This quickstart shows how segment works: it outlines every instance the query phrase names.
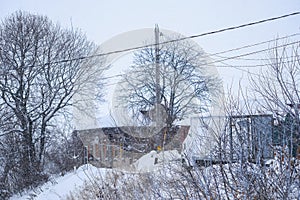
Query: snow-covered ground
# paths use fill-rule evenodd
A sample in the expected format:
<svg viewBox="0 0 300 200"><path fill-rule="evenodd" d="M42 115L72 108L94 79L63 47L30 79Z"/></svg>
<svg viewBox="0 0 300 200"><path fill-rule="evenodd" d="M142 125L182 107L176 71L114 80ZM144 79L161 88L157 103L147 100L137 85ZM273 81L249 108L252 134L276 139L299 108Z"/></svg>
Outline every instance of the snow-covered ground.
<svg viewBox="0 0 300 200"><path fill-rule="evenodd" d="M108 169L100 169L93 166L89 164L82 166L75 171L64 175L53 180L48 182L42 186L34 190L30 191L23 195L16 195L10 198L13 200L23 200L27 199L38 200L61 200L66 198L66 196L70 194L78 188L79 188L83 185L85 181L89 181L91 178L98 177L104 177Z"/></svg>
<svg viewBox="0 0 300 200"><path fill-rule="evenodd" d="M60 177L54 178L50 181L42 186L21 195L15 195L10 200L25 200L29 199L36 200L64 200L72 194L80 200L83 191L92 192L86 188L92 188L93 180L101 180L100 185L104 182L102 193L97 194L108 195L107 198L112 197L111 192L118 187L119 194L124 195L124 199L132 199L127 191L132 191L136 198L144 199L149 194L143 193L148 187L162 195L168 197L169 195L176 197L178 190L183 185L172 185L178 182L185 183L184 187L192 198L195 193L193 190L199 187L205 187L211 192L219 191L219 194L225 197L225 190L222 184L222 173L234 174L239 179L232 181L232 176L226 177L226 181L232 185L234 190L230 191L227 195L232 199L237 199L234 195L240 195L240 198L245 197L244 188L249 186L243 184L245 173L247 178L250 172L252 177L260 177L260 171L259 166L252 163L249 163L241 168L240 163L234 163L230 165L226 164L222 165L222 171L219 165L213 165L208 167L203 170L196 171L192 171L193 177L197 177L198 182L195 186L189 177L181 176L180 170L183 169L179 161L181 155L175 150L172 151L158 152L153 151L143 156L133 164L136 170L131 172L115 169L109 169L97 168L91 165L84 165L75 171ZM281 177L285 176L285 167L289 163L284 163L280 166L281 160L276 158L267 162L268 166L267 168L269 177L268 182L272 183L271 185L277 191L269 195L277 199L282 196L277 190L282 186ZM294 183L290 186L291 190L289 195L289 199L299 199L299 179L295 179ZM295 165L296 171L300 171L300 166L298 162ZM92 199L98 196L92 193L87 199ZM143 179L151 181L137 183L137 180ZM300 176L294 173L292 179ZM155 193L153 193L151 199L156 199ZM139 189L140 184L144 187ZM166 167L162 167L165 162ZM148 172L153 170L153 174ZM251 189L255 188L255 183ZM211 180L208 182L205 180Z"/></svg>
<svg viewBox="0 0 300 200"><path fill-rule="evenodd" d="M40 187L39 187L34 190L29 191L20 196L21 195L17 195L13 196L10 200L25 200L29 199L36 200L62 200L66 198L70 194L78 189L83 187L85 181L90 181L95 178L105 178L106 172L111 171L111 169L97 168L92 165L88 164L80 167L74 172L70 172L61 177L55 178ZM171 162L180 159L180 155L177 150L174 150L157 153L156 151L152 151L149 153L143 156L133 164L135 169L137 173L142 172L146 172L150 171L155 170L162 166L163 162ZM154 163L156 159L156 164Z"/></svg>
<svg viewBox="0 0 300 200"><path fill-rule="evenodd" d="M179 154L177 150L172 150L170 151L164 151L157 153L156 151L152 151L147 154L143 156L133 164L135 168L138 172L146 172L155 170L163 165L163 162L169 163L173 161L177 161L181 159L181 155Z"/></svg>

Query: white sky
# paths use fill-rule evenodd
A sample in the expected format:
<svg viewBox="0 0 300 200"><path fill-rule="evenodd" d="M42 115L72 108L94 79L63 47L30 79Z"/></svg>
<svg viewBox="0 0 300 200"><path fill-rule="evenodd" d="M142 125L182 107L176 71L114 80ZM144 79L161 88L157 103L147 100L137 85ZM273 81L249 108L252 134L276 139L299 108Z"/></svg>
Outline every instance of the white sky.
<svg viewBox="0 0 300 200"><path fill-rule="evenodd" d="M178 32L188 36L244 23L281 15L300 10L300 4L299 0L230 0L226 1L218 0L198 0L190 1L168 0L155 0L147 1L135 0L119 1L113 0L111 1L103 0L13 0L0 0L0 19L17 10L24 10L49 16L50 19L59 22L63 25L68 26L72 23L74 27L80 28L87 34L88 38L98 43L103 42L111 37L120 33L136 29L153 27L157 23L160 27ZM300 16L296 16L264 24L219 34L196 39L207 52L214 52L231 48L252 42L271 39L277 35L285 35L291 33L299 32L300 24Z"/></svg>
<svg viewBox="0 0 300 200"><path fill-rule="evenodd" d="M118 34L136 29L151 28L157 23L162 29L168 29L182 34L188 36L207 32L278 16L298 11L300 11L300 4L299 0L192 0L188 1L170 0L127 0L113 1L103 0L0 0L0 21L10 14L18 10L24 10L32 13L45 15L55 22L59 22L64 26L71 26L79 28L86 33L89 39L99 44ZM300 33L300 15L235 30L193 39L208 53L214 53L264 41L273 39L291 34ZM218 68L221 78L224 80L225 88L232 83L236 86L241 77L247 77L247 73L241 71L234 68ZM226 54L221 55L227 57L260 50L266 48L272 44L266 44L266 45L240 51L236 51ZM238 65L246 65L263 64L263 61L248 61L228 60L225 64ZM256 59L267 58L267 53L261 53L246 57ZM258 68L242 68L250 71L257 72ZM300 35L291 39L295 39L300 40ZM219 57L212 57L215 61ZM215 65L223 65L221 62Z"/></svg>
<svg viewBox="0 0 300 200"><path fill-rule="evenodd" d="M194 0L190 1L168 0L151 0L146 1L136 0L119 1L113 0L111 1L103 0L0 0L0 20L17 10L25 10L34 13L46 15L55 22L59 22L64 26L68 26L72 25L86 33L89 39L99 44L118 34L132 30L144 28L150 28L157 24L164 29L169 29L187 36L203 33L268 18L282 15L300 10L300 4L299 0L230 0L226 1L218 0ZM207 53L214 53L275 38L296 33L300 33L300 15L295 16L275 21L231 31L198 38L194 39ZM224 71L234 73L237 71L231 68ZM243 53L240 51L226 56L237 55ZM255 56L260 58L265 55L261 54ZM227 64L233 64L229 60Z"/></svg>

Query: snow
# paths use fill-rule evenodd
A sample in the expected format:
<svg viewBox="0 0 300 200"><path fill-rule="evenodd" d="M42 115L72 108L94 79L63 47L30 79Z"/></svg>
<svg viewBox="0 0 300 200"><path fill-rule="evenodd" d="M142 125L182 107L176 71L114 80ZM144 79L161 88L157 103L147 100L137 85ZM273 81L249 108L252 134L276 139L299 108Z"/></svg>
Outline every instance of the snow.
<svg viewBox="0 0 300 200"><path fill-rule="evenodd" d="M25 195L21 196L16 195L11 198L11 200L23 200L27 199L40 200L64 200L68 195L82 192L86 182L92 183L92 180L98 179L105 180L108 184L117 179L110 179L113 178L118 177L118 183L121 184L127 183L143 176L139 176L139 173L148 172L153 170L153 180L160 184L160 180L163 183L181 179L185 181L184 177L179 174L177 170L181 170L181 166L178 161L181 157L177 150L173 150L169 151L162 151L160 152L152 151L142 157L133 164L135 166L136 172L135 173L111 169L97 168L88 164L82 166L75 171L54 179L54 181L50 181L42 186L34 190L30 191ZM221 170L219 165L213 165L206 168L202 171L193 171L194 175L198 178L198 184L206 184L204 178L212 180L208 182L210 189L215 190L216 184L219 189L220 194L225 196L225 191L222 185L218 185L217 183L222 181L222 177ZM226 164L222 165L222 169L227 173L232 173L237 177L242 178L246 175L241 173L242 171L253 173L253 177L260 175L260 171L259 166L251 163L249 163L240 172L241 166L238 162L230 165ZM279 176L280 179L282 171L280 171L279 167L281 160L276 158L267 161L270 178L269 180L273 183L274 188L280 185L278 178ZM299 196L298 181L291 185L290 199L295 199ZM171 194L176 196L176 193L168 189L173 187L171 183L170 187L166 186L160 191L163 196L167 196ZM229 183L233 185L233 188L240 189L236 186L243 183L243 180L238 181L238 184L232 182L231 178L228 178ZM118 176L109 176L109 172L120 172ZM232 191L227 194L233 199L234 199ZM164 164L171 166L171 168L162 168ZM300 170L298 161L296 164L297 171ZM272 196L276 197L281 196L275 192ZM118 185L114 188L122 189L122 185ZM190 191L190 195L193 195L193 191ZM190 187L189 183L186 187ZM285 169L284 164L282 169ZM160 170L163 169L164 173ZM243 187L240 188L242 191ZM177 166L180 168L175 168ZM199 174L198 172L203 172Z"/></svg>
<svg viewBox="0 0 300 200"><path fill-rule="evenodd" d="M85 181L88 181L93 178L101 176L102 177L106 174L107 170L108 169L101 169L95 167L89 164L82 166L75 171L67 174L61 177L55 179L55 181L48 182L39 188L31 191L27 194L22 196L16 195L12 197L11 196L11 200L23 200L27 199L42 200L61 200L66 198L66 196L70 194L78 188L79 188L83 185Z"/></svg>
<svg viewBox="0 0 300 200"><path fill-rule="evenodd" d="M143 156L133 164L136 170L140 172L146 172L155 170L162 167L163 162L170 162L181 159L181 155L179 154L177 150L172 150L170 151L162 151L158 153L156 151L152 151L147 154ZM155 161L156 159L156 163Z"/></svg>
<svg viewBox="0 0 300 200"><path fill-rule="evenodd" d="M9 199L12 200L23 200L27 199L42 200L61 200L66 199L66 197L80 188L84 187L84 183L93 180L96 178L105 178L106 173L112 169L98 168L89 164L87 164L80 167L75 171L69 173L57 178L52 178L52 180L37 188L33 190L27 192L21 196L19 195L15 195ZM177 150L171 150L157 153L156 151L152 151L147 154L143 156L133 164L137 172L147 172L160 169L164 161L165 163L180 159L180 155Z"/></svg>
<svg viewBox="0 0 300 200"><path fill-rule="evenodd" d="M147 154L143 156L133 164L136 170L139 171L150 171L154 170L155 166L155 159L157 155L156 151L152 151Z"/></svg>

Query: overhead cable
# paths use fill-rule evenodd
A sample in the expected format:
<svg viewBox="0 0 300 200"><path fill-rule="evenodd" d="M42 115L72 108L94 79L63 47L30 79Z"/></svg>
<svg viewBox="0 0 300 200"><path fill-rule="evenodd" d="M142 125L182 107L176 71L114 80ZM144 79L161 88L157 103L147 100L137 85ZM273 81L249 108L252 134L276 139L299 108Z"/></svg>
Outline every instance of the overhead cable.
<svg viewBox="0 0 300 200"><path fill-rule="evenodd" d="M162 42L159 44L164 44L171 43L184 40L196 38L205 36L233 30L246 27L264 23L281 19L293 16L298 15L300 14L300 12L295 12L287 14L276 17L269 18L257 21L244 24L221 29L204 33L195 35L188 36ZM131 51L149 47L155 46L154 42L153 44L144 45L130 48L126 48L121 50L117 50L109 52L96 54L92 55L79 57L71 59L66 59L58 61L45 63L48 64L56 64L65 62L69 62L78 60L82 60L90 58L97 57L107 56L113 54Z"/></svg>

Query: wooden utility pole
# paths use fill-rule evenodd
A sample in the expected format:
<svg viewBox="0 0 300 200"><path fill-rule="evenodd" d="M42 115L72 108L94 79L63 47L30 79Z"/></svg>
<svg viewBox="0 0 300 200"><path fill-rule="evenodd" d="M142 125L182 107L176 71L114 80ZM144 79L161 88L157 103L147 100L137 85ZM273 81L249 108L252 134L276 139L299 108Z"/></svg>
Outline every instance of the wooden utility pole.
<svg viewBox="0 0 300 200"><path fill-rule="evenodd" d="M156 130L158 134L162 129L163 125L162 118L160 110L161 108L160 103L161 105L161 100L160 81L160 64L159 45L159 38L160 34L158 25L156 23L154 31L155 33L155 65L156 69L155 73L156 83L156 109L155 107L156 117L155 121L156 123ZM164 129L162 133L163 135L162 153L163 157L163 169L164 167L164 150L165 136Z"/></svg>
<svg viewBox="0 0 300 200"><path fill-rule="evenodd" d="M160 91L160 73L159 56L159 28L157 24L156 23L154 31L155 33L155 65L156 69L155 73L156 79L156 123L159 123L158 114L159 116L159 110L158 106L161 102Z"/></svg>

